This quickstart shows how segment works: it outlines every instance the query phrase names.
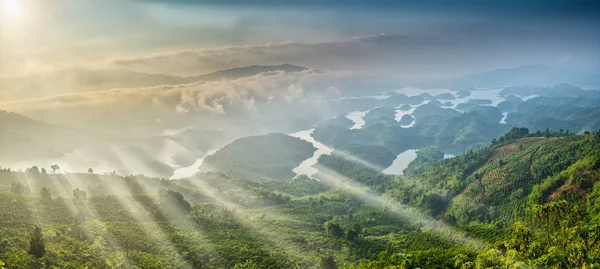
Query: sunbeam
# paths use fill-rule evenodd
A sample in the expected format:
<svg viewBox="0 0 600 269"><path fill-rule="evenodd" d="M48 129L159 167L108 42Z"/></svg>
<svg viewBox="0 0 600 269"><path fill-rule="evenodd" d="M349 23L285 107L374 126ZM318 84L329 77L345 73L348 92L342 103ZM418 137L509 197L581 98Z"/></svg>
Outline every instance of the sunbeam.
<svg viewBox="0 0 600 269"><path fill-rule="evenodd" d="M126 184L117 180L106 186L110 192L114 194L112 197L116 199L121 206L126 209L130 216L140 223L141 229L143 229L146 236L152 237L157 242L159 242L169 248L171 253L176 256L171 257L176 260L181 264L191 267L188 261L181 257L166 234L162 232L159 226L151 220L147 211L141 203L135 199L131 198L128 199L120 194L124 191L129 195L134 195L130 187Z"/></svg>
<svg viewBox="0 0 600 269"><path fill-rule="evenodd" d="M202 190L205 194L209 196L217 202L227 208L232 212L234 212L236 219L246 227L257 233L262 240L266 240L270 244L277 247L283 251L288 255L299 261L307 261L306 257L298 255L303 250L297 249L294 251L288 251L288 249L295 245L273 231L266 233L259 227L257 223L247 219L250 212L247 212L243 207L231 202L224 196L220 194L219 190L215 188L201 179L196 177L190 180L190 183L194 185L197 188Z"/></svg>
<svg viewBox="0 0 600 269"><path fill-rule="evenodd" d="M424 224L427 230L437 234L442 238L453 241L473 250L483 250L487 244L483 241L466 236L466 233L456 229L440 221L434 219L410 207L397 202L392 198L384 196L368 187L355 182L351 179L346 177L327 167L318 164L317 168L322 172L322 180L334 188L345 190L358 198L362 201L388 210L394 214L409 221L415 221Z"/></svg>

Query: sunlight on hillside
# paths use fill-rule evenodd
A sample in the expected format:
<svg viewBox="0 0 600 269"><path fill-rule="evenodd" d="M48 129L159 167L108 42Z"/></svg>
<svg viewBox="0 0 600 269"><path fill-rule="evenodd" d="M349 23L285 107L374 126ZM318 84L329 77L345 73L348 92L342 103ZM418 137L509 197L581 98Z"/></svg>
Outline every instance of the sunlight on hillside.
<svg viewBox="0 0 600 269"><path fill-rule="evenodd" d="M374 191L367 186L362 186L351 179L344 176L327 167L320 166L317 168L324 173L323 180L328 184L335 188L349 191L353 195L360 199L366 203L375 205L411 222L416 222L423 226L423 230L439 235L443 239L455 242L475 250L484 250L486 243L480 240L469 238L466 234L455 229L441 221L437 220L426 215L413 208L402 204L389 197L385 197L380 193Z"/></svg>

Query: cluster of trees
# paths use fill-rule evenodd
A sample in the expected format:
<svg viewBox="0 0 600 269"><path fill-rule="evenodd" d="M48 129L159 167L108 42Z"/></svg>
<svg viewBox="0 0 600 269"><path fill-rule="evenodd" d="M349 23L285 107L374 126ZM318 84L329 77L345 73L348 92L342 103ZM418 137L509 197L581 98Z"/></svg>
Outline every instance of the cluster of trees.
<svg viewBox="0 0 600 269"><path fill-rule="evenodd" d="M361 224L356 223L349 229L345 231L344 230L340 225L332 221L329 221L324 224L324 227L328 235L340 238L345 238L349 241L353 241L359 237L362 233L362 229L360 225Z"/></svg>
<svg viewBox="0 0 600 269"><path fill-rule="evenodd" d="M503 143L517 140L526 136L530 133L528 128L523 128L513 127L509 132L502 136L498 139L493 139L492 141L492 145L499 143Z"/></svg>

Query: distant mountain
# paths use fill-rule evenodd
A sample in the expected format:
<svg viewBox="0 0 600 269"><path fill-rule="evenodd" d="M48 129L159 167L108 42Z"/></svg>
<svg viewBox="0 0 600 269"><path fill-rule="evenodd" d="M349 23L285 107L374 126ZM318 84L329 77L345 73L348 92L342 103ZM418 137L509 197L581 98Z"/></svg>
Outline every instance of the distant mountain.
<svg viewBox="0 0 600 269"><path fill-rule="evenodd" d="M600 91L592 90L585 90L582 88L565 83L561 83L551 87L520 86L507 87L502 90L499 95L502 96L516 95L517 96L530 96L535 95L539 96L560 97L575 97L596 98L600 97Z"/></svg>
<svg viewBox="0 0 600 269"><path fill-rule="evenodd" d="M35 156L40 157L58 156L62 152L66 152L74 146L80 144L81 141L92 136L88 135L74 129L52 125L39 121L34 120L25 116L18 114L4 111L0 111L0 152L0 165L14 162L22 161Z"/></svg>
<svg viewBox="0 0 600 269"><path fill-rule="evenodd" d="M24 169L34 165L47 168L51 165L58 164L63 171L76 172L84 172L91 168L97 172L102 173L115 171L124 175L141 173L148 176L168 178L173 174L174 169L192 164L207 151L224 143L230 136L218 131L209 131L193 129L186 130L173 134L156 134L150 133L141 137L115 136L109 134L84 131L68 127L50 124L32 119L16 113L0 111L0 167L16 169Z"/></svg>
<svg viewBox="0 0 600 269"><path fill-rule="evenodd" d="M0 110L0 128L13 128L19 126L37 125L40 126L48 126L48 125L42 122L34 120L25 116L15 113Z"/></svg>
<svg viewBox="0 0 600 269"><path fill-rule="evenodd" d="M585 85L589 86L600 85L600 75L586 72L580 72L568 69L551 67L544 65L527 65L515 68L505 69L501 69L459 77L440 80L422 83L418 86L428 88L434 88L438 87L458 89L469 89L475 87L492 87L529 85L534 86L551 86L557 84L566 82L578 85Z"/></svg>
<svg viewBox="0 0 600 269"><path fill-rule="evenodd" d="M253 65L244 67L221 70L212 73L196 76L186 78L191 82L200 81L210 81L227 79L228 80L241 78L255 75L266 72L282 71L289 72L300 72L308 69L307 68L299 66L288 64L281 64L283 65L267 66Z"/></svg>
<svg viewBox="0 0 600 269"><path fill-rule="evenodd" d="M97 69L75 68L69 68L54 72L18 77L0 79L0 84L3 88L0 92L0 100L8 101L29 98L36 98L69 93L77 93L95 91L117 88L123 88L144 87L167 84L175 84L182 83L182 78L169 75L140 73L122 69Z"/></svg>
<svg viewBox="0 0 600 269"><path fill-rule="evenodd" d="M36 98L69 93L78 93L96 91L118 88L131 88L181 84L203 81L210 81L228 79L236 79L255 75L260 73L277 71L298 72L308 69L303 67L287 64L271 66L262 66L256 65L217 71L212 73L191 77L181 77L163 74L152 74L132 71L124 69L105 69L69 68L53 72L20 77L0 78L1 89L0 90L0 101L6 101L30 98Z"/></svg>

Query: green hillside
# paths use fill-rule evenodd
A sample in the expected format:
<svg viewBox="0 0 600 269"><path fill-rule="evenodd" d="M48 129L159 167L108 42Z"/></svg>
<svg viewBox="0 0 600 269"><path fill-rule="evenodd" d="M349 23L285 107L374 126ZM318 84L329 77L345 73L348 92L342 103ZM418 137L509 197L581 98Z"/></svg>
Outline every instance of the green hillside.
<svg viewBox="0 0 600 269"><path fill-rule="evenodd" d="M577 135L554 132L528 134L527 129L514 129L490 145L453 158L441 160L437 150L429 149L410 165L405 176L384 175L369 167L354 163L336 154L322 156L319 162L327 171L318 176L322 181L301 177L291 181L259 180L232 177L221 173L203 173L189 179L167 180L109 174L54 174L36 167L23 172L0 170L0 259L7 268L352 268L526 268L592 268L600 262L599 234L600 208L600 133Z"/></svg>
<svg viewBox="0 0 600 269"><path fill-rule="evenodd" d="M291 179L295 177L295 173L291 171L303 161L311 157L316 149L309 142L283 134L275 133L266 135L246 137L238 139L222 148L213 154L206 157L201 168L202 171L217 171L221 172L249 180L270 180L274 179L281 180Z"/></svg>

